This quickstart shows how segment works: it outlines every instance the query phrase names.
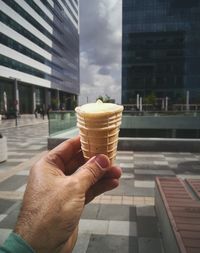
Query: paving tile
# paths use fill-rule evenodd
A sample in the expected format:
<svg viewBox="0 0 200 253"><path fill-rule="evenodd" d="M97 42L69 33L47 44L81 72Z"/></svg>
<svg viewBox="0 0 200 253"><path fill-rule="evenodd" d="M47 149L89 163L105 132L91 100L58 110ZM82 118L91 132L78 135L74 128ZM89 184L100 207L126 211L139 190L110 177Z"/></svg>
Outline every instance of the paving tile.
<svg viewBox="0 0 200 253"><path fill-rule="evenodd" d="M98 204L89 204L87 205L86 205L83 212L81 216L82 219L95 219L97 218L97 214L99 211L100 205Z"/></svg>
<svg viewBox="0 0 200 253"><path fill-rule="evenodd" d="M116 235L131 236L137 236L137 227L136 222L122 221L111 221L113 220L109 221L108 234L112 235Z"/></svg>
<svg viewBox="0 0 200 253"><path fill-rule="evenodd" d="M134 203L133 202L134 197L132 196L122 196L122 203L123 205L127 205L130 206L130 209L131 207Z"/></svg>
<svg viewBox="0 0 200 253"><path fill-rule="evenodd" d="M0 199L0 214L2 214L6 213L6 211L17 201L15 200L10 200L4 199Z"/></svg>
<svg viewBox="0 0 200 253"><path fill-rule="evenodd" d="M143 164L139 163L138 164L134 164L134 169L138 169L138 170L142 169L143 171L143 169L148 170L160 170L158 169L164 170L162 169L166 170L164 169L168 170L169 168L169 164L168 166L164 165L155 165L152 161L152 163Z"/></svg>
<svg viewBox="0 0 200 253"><path fill-rule="evenodd" d="M134 168L134 164L132 163L126 163L122 162L124 163L119 163L119 166L123 169L127 169L125 168L129 169L129 168L133 169Z"/></svg>
<svg viewBox="0 0 200 253"><path fill-rule="evenodd" d="M16 191L19 192L25 192L27 184L22 185L24 186L19 187Z"/></svg>
<svg viewBox="0 0 200 253"><path fill-rule="evenodd" d="M159 161L162 162L163 161L164 163L165 159L165 158L161 156L162 157L153 157L148 156L144 157L134 157L134 162L138 163L137 164L144 161L146 164L148 161L152 163L155 161Z"/></svg>
<svg viewBox="0 0 200 253"><path fill-rule="evenodd" d="M141 237L159 237L158 222L156 218L154 217L142 216L138 216L137 219L137 226L138 236Z"/></svg>
<svg viewBox="0 0 200 253"><path fill-rule="evenodd" d="M156 152L135 152L134 154L134 158L137 157L146 158L146 157L150 158L154 157L155 159L158 158L163 158L164 156L162 153L158 152L154 153Z"/></svg>
<svg viewBox="0 0 200 253"><path fill-rule="evenodd" d="M90 234L78 234L78 238L75 246L72 252L75 253L86 253L89 243L90 239Z"/></svg>
<svg viewBox="0 0 200 253"><path fill-rule="evenodd" d="M142 160L134 160L134 167L138 166L136 165L143 166L148 165L149 167L149 165L153 166L154 164L154 160L150 161L149 159L146 159Z"/></svg>
<svg viewBox="0 0 200 253"><path fill-rule="evenodd" d="M158 160L154 161L154 164L157 165L168 165L168 161L156 161Z"/></svg>
<svg viewBox="0 0 200 253"><path fill-rule="evenodd" d="M11 211L0 223L0 228L11 229L13 229L16 223L17 219L17 218L19 214L20 205L18 205L18 207Z"/></svg>
<svg viewBox="0 0 200 253"><path fill-rule="evenodd" d="M200 179L200 175L190 175L182 174L178 174L177 177L183 179Z"/></svg>
<svg viewBox="0 0 200 253"><path fill-rule="evenodd" d="M154 197L155 195L155 193L154 188L146 188L138 187L134 187L133 190L133 195L136 196L150 197Z"/></svg>
<svg viewBox="0 0 200 253"><path fill-rule="evenodd" d="M11 229L4 229L0 228L0 245L2 245L12 231Z"/></svg>
<svg viewBox="0 0 200 253"><path fill-rule="evenodd" d="M134 174L132 173L124 173L123 171L121 178L122 179L133 179L134 178Z"/></svg>
<svg viewBox="0 0 200 253"><path fill-rule="evenodd" d="M105 220L101 220L85 219L81 219L79 225L79 231L80 233L95 234L107 234L108 230L109 221Z"/></svg>
<svg viewBox="0 0 200 253"><path fill-rule="evenodd" d="M117 155L116 160L125 161L129 163L129 162L133 162L133 156L131 155L127 155L129 156L125 155L121 156L123 155L119 156L118 157Z"/></svg>
<svg viewBox="0 0 200 253"><path fill-rule="evenodd" d="M133 151L117 151L117 156L131 156L135 153Z"/></svg>
<svg viewBox="0 0 200 253"><path fill-rule="evenodd" d="M27 179L27 176L15 175L13 176L12 176L0 183L0 191L13 191L17 189L26 183Z"/></svg>
<svg viewBox="0 0 200 253"><path fill-rule="evenodd" d="M154 170L140 169L141 170L136 169L134 170L135 174L153 175L175 175L175 173L171 170Z"/></svg>
<svg viewBox="0 0 200 253"><path fill-rule="evenodd" d="M0 214L0 223L5 217L6 219L7 214Z"/></svg>
<svg viewBox="0 0 200 253"><path fill-rule="evenodd" d="M122 236L104 235L105 236L99 235L91 235L91 237L87 251L87 253L114 253L112 252L119 253L129 253L133 252L134 253L138 253L138 249L137 240L135 237Z"/></svg>
<svg viewBox="0 0 200 253"><path fill-rule="evenodd" d="M129 221L135 221L136 219L136 211L135 207L124 206L120 205L101 205L97 216L97 219L104 220L112 220Z"/></svg>
<svg viewBox="0 0 200 253"><path fill-rule="evenodd" d="M135 188L136 187L149 188L155 188L155 181L149 181L135 180L134 183Z"/></svg>
<svg viewBox="0 0 200 253"><path fill-rule="evenodd" d="M7 167L5 168L12 167L13 167L19 164L19 162L15 162L7 161L3 163L0 163L0 169L3 168L4 168Z"/></svg>
<svg viewBox="0 0 200 253"><path fill-rule="evenodd" d="M120 182L119 186L113 190L105 193L105 195L119 195L120 197L120 195L124 196L122 195L129 196L133 196L134 192L133 194L134 180L132 179L121 179Z"/></svg>
<svg viewBox="0 0 200 253"><path fill-rule="evenodd" d="M23 170L18 172L17 171L16 175L23 175L28 176L30 172L29 170Z"/></svg>
<svg viewBox="0 0 200 253"><path fill-rule="evenodd" d="M28 158L17 158L13 159L9 158L8 161L12 162L16 162L21 163L28 160Z"/></svg>
<svg viewBox="0 0 200 253"><path fill-rule="evenodd" d="M143 205L141 206L137 206L136 209L137 216L150 216L154 217L156 216L155 211L155 210L154 206Z"/></svg>
<svg viewBox="0 0 200 253"><path fill-rule="evenodd" d="M138 241L138 245L139 251L137 252L142 253L164 253L160 239L156 238L139 238Z"/></svg>

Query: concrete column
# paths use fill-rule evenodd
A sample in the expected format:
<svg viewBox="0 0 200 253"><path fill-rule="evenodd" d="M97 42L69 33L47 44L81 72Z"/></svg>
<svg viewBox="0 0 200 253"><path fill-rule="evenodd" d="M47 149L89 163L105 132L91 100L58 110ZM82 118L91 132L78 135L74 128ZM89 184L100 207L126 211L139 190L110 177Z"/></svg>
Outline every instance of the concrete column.
<svg viewBox="0 0 200 253"><path fill-rule="evenodd" d="M14 90L15 98L15 108L19 114L19 102L20 104L19 98L19 94L18 83L17 79L14 80L15 84Z"/></svg>
<svg viewBox="0 0 200 253"><path fill-rule="evenodd" d="M51 106L51 94L49 90L50 89L45 89L45 106L47 109L50 104Z"/></svg>
<svg viewBox="0 0 200 253"><path fill-rule="evenodd" d="M56 90L56 94L57 104L58 111L60 108L60 99L59 90Z"/></svg>
<svg viewBox="0 0 200 253"><path fill-rule="evenodd" d="M168 111L168 97L166 97L165 100L165 111Z"/></svg>
<svg viewBox="0 0 200 253"><path fill-rule="evenodd" d="M137 105L136 103L137 109L139 109L140 105L140 97L138 93L137 96Z"/></svg>
<svg viewBox="0 0 200 253"><path fill-rule="evenodd" d="M139 108L141 112L143 110L142 105L142 97L140 97L140 105Z"/></svg>
<svg viewBox="0 0 200 253"><path fill-rule="evenodd" d="M162 110L166 109L165 108L165 101L163 97L162 99Z"/></svg>
<svg viewBox="0 0 200 253"><path fill-rule="evenodd" d="M186 110L189 111L190 109L189 103L189 99L190 93L189 95L189 90L187 90L186 93Z"/></svg>
<svg viewBox="0 0 200 253"><path fill-rule="evenodd" d="M32 87L32 101L33 99L32 108L32 113L34 113L36 106L36 92L34 84Z"/></svg>

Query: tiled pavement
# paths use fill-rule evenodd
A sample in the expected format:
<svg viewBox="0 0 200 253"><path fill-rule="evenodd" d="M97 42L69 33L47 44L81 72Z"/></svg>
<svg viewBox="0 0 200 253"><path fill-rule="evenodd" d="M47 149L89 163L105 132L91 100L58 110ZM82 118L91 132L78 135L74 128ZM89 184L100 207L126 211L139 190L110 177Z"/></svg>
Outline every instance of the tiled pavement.
<svg viewBox="0 0 200 253"><path fill-rule="evenodd" d="M117 162L123 169L123 174L120 185L118 188L103 195L97 198L85 208L79 227L79 238L76 246L73 252L120 252L138 252L140 253L163 252L162 245L162 238L160 234L158 222L154 208L154 179L156 175L167 176L178 176L184 178L200 178L200 154L182 153L158 153L136 152L118 152L117 158ZM38 159L36 155L46 149L47 123L39 124L35 125L13 128L9 128L9 124L1 132L8 137L8 153L9 157L7 162L0 164L0 244L6 238L15 224L19 210L21 201L26 184L27 177L32 163ZM28 123L28 120L24 121Z"/></svg>
<svg viewBox="0 0 200 253"><path fill-rule="evenodd" d="M42 117L38 116L38 118L35 118L35 115L31 114L27 114L29 115L23 115L18 118L17 119L17 123L18 127L23 126L28 126L40 124L45 122L45 124L48 120L47 121L47 116L44 117L44 120ZM16 119L9 119L3 120L5 119L1 120L0 121L0 131L5 129L14 128L16 127Z"/></svg>
<svg viewBox="0 0 200 253"><path fill-rule="evenodd" d="M162 245L162 237L159 230L159 226L154 207L154 180L156 175L165 176L177 176L183 178L200 178L200 154L182 153L176 153L124 152L118 152L117 159L117 163L122 167L123 171L120 186L116 189L96 198L91 204L87 205L82 215L79 227L79 237L73 253L84 253L103 252L108 253L115 252L154 253L160 253L164 252ZM35 160L25 161L24 165L19 165L14 168L9 167L11 163L20 163L19 159L29 158L39 151L39 145L43 151L45 140L45 132L44 127L36 131L35 127L17 132L13 132L13 136L10 142L10 159L6 168L1 163L0 167L4 174L4 179L0 183L0 244L4 240L14 226L16 221L30 166ZM24 139L23 134L27 131L31 138ZM36 132L44 131L43 136L38 138Z"/></svg>

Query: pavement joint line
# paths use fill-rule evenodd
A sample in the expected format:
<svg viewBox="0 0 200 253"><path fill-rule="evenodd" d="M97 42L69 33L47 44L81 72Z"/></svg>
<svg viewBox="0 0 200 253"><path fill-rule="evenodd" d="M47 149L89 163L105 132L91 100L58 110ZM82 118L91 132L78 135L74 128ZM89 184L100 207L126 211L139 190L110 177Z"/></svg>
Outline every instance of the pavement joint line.
<svg viewBox="0 0 200 253"><path fill-rule="evenodd" d="M36 155L30 159L28 159L24 162L17 165L18 166L13 167L7 171L0 172L0 183L12 176L16 174L17 174L17 172L24 170L28 167L30 167L30 168L44 155L49 151L42 151L42 152Z"/></svg>

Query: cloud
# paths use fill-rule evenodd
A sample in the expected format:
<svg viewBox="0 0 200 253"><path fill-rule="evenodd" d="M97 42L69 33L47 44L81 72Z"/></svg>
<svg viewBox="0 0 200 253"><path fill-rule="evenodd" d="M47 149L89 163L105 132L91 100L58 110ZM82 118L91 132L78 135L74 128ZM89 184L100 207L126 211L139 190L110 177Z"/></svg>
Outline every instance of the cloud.
<svg viewBox="0 0 200 253"><path fill-rule="evenodd" d="M110 73L110 69L107 67L103 67L99 69L98 74L105 75L109 75Z"/></svg>
<svg viewBox="0 0 200 253"><path fill-rule="evenodd" d="M96 1L92 0L81 0L80 4L80 74L81 92L80 99L80 103L90 102L95 101L96 97L107 94L111 97L116 99L117 103L121 101L121 22L121 12L122 6L121 0L100 0Z"/></svg>

